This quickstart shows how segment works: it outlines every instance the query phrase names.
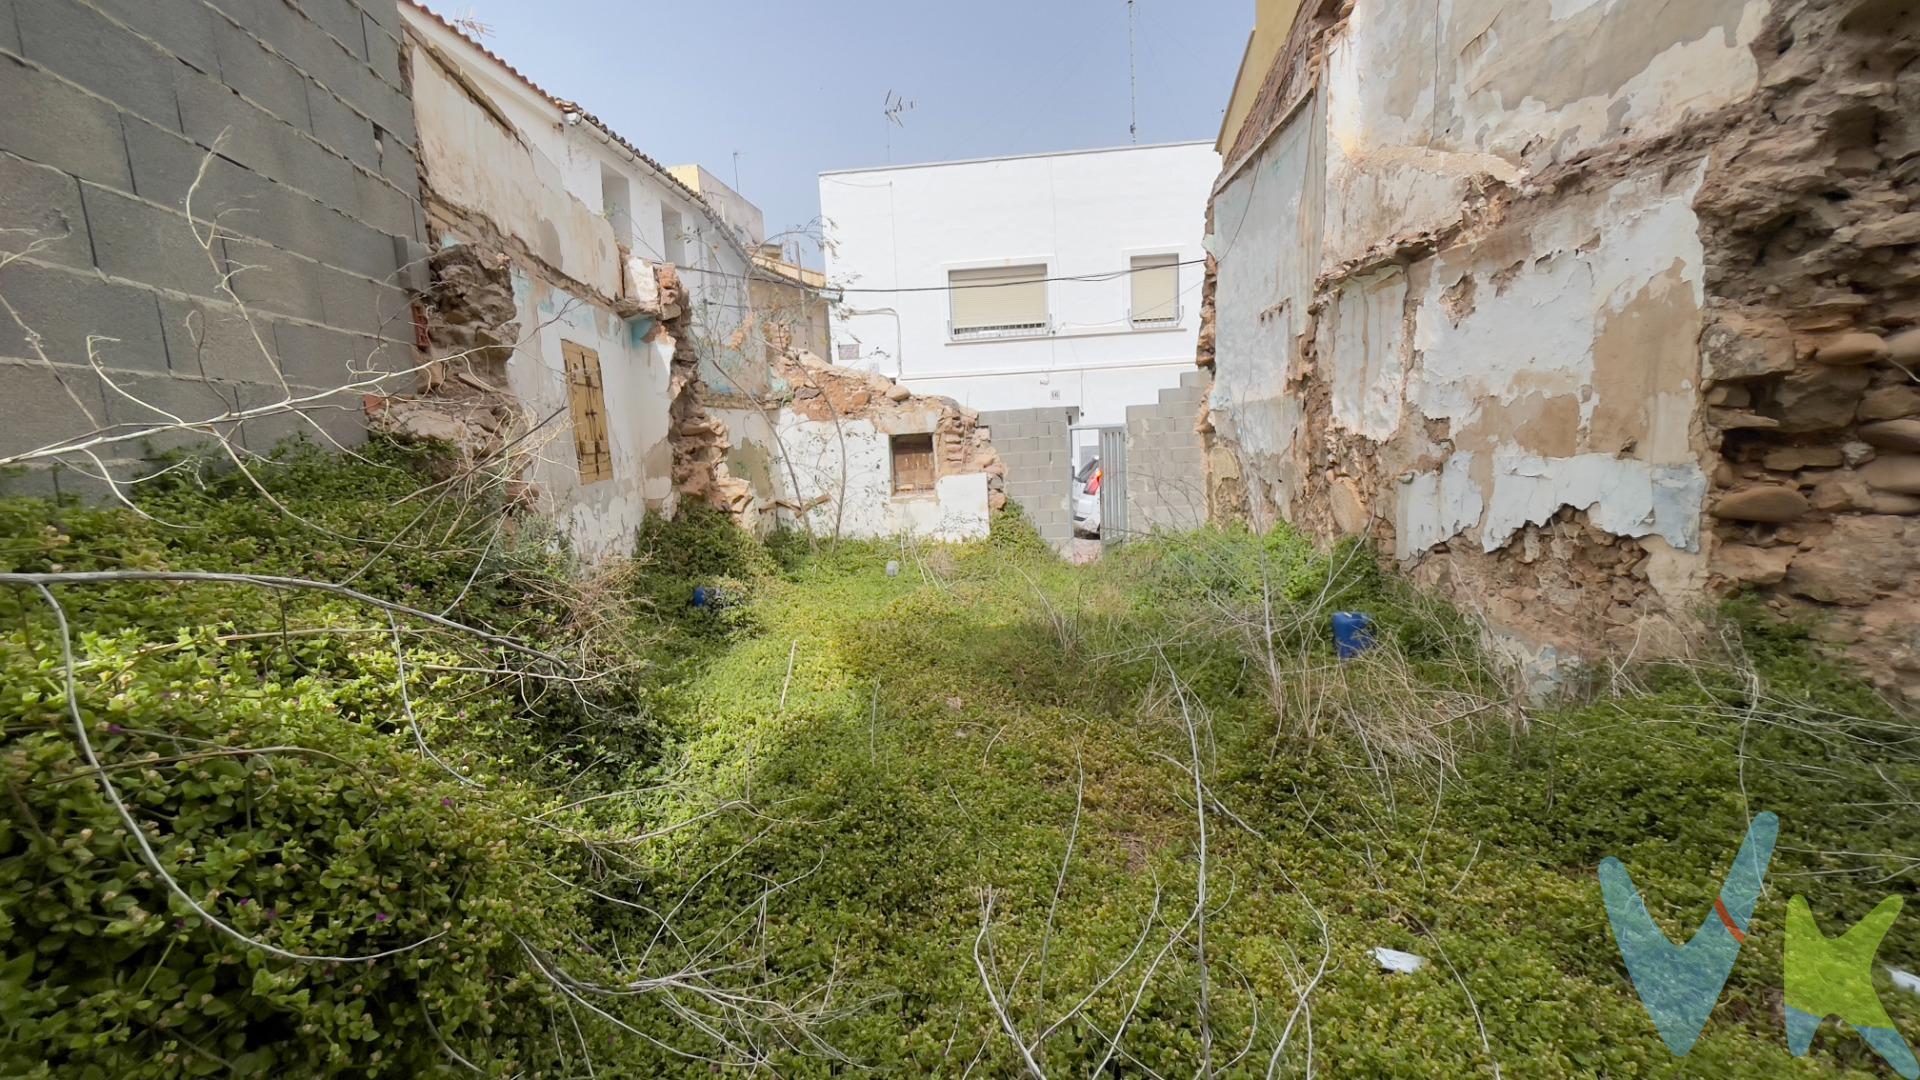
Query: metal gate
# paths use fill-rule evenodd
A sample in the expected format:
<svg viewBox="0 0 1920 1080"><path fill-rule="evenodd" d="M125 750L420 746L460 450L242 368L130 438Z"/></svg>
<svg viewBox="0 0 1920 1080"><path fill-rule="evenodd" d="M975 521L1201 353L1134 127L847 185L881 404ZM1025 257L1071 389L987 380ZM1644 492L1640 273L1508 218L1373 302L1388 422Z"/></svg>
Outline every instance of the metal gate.
<svg viewBox="0 0 1920 1080"><path fill-rule="evenodd" d="M1101 485L1097 494L1101 520L1099 535L1104 545L1119 542L1128 533L1128 509L1126 456L1127 434L1124 425L1088 425L1071 425L1068 432L1070 462L1075 460L1074 449L1080 445L1079 433L1093 433L1098 441L1091 446L1098 458L1101 475ZM1071 488L1071 496L1080 494L1078 484Z"/></svg>
<svg viewBox="0 0 1920 1080"><path fill-rule="evenodd" d="M1103 477L1099 495L1102 517L1101 538L1103 545L1120 542L1128 533L1126 448L1127 434L1125 426L1106 426L1099 429L1099 452Z"/></svg>

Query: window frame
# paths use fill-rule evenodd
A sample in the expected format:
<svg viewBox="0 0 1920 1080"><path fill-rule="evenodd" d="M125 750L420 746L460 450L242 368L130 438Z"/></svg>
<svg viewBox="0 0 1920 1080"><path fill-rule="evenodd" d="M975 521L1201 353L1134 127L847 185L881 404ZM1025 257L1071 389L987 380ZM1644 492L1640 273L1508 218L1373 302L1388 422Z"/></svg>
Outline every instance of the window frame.
<svg viewBox="0 0 1920 1080"><path fill-rule="evenodd" d="M939 477L937 437L931 432L905 432L890 435L888 440L889 458L889 492L892 497L905 497L934 496ZM926 486L902 486L900 463L903 442L924 440L926 459ZM908 450L912 454L918 450Z"/></svg>
<svg viewBox="0 0 1920 1080"><path fill-rule="evenodd" d="M563 338L561 342L563 370L576 455L577 476L582 487L614 479L610 437L607 429L604 384L597 350Z"/></svg>
<svg viewBox="0 0 1920 1080"><path fill-rule="evenodd" d="M1126 278L1128 291L1127 302L1127 316L1129 329L1143 331L1173 329L1181 326L1184 319L1184 306L1180 303L1181 291L1180 285L1182 256L1178 251L1161 248L1128 251L1123 254L1127 261ZM1171 300L1171 314L1164 318L1142 318L1137 315L1138 308L1135 302L1135 289L1141 268L1136 264L1143 259L1170 259L1174 278Z"/></svg>
<svg viewBox="0 0 1920 1080"><path fill-rule="evenodd" d="M1052 260L1047 257L1033 256L991 261L947 264L944 268L948 281L946 296L948 303L947 332L949 343L1014 340L1047 337L1053 332L1051 284L1053 273ZM956 324L954 275L992 271L1012 271L1035 270L1033 277L1039 279L1042 320L1036 324L1010 324L1005 327L960 328ZM962 288L973 288L982 286L958 286Z"/></svg>

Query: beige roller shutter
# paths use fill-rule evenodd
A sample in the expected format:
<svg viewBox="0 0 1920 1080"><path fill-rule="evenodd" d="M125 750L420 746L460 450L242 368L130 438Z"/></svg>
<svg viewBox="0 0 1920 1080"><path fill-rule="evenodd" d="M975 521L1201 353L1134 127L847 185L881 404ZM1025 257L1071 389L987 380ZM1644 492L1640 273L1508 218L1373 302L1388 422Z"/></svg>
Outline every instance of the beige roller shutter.
<svg viewBox="0 0 1920 1080"><path fill-rule="evenodd" d="M1176 320L1178 313L1177 301L1179 272L1177 254L1134 256L1131 261L1131 320L1135 323L1170 323Z"/></svg>
<svg viewBox="0 0 1920 1080"><path fill-rule="evenodd" d="M1045 265L1020 266L949 271L952 327L955 336L980 335L1042 331L1048 324Z"/></svg>

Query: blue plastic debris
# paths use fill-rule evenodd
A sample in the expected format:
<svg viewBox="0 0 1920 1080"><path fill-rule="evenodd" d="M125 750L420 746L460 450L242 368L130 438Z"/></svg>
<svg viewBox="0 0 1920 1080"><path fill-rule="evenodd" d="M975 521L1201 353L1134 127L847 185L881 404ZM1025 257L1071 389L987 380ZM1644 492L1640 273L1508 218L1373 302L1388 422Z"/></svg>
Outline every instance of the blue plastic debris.
<svg viewBox="0 0 1920 1080"><path fill-rule="evenodd" d="M1338 658L1343 661L1351 659L1375 645L1372 631L1372 619L1368 615L1358 612L1335 612L1332 616L1332 630Z"/></svg>
<svg viewBox="0 0 1920 1080"><path fill-rule="evenodd" d="M696 585L693 590L689 603L691 607L706 609L717 609L728 605L732 599L721 587L712 585Z"/></svg>

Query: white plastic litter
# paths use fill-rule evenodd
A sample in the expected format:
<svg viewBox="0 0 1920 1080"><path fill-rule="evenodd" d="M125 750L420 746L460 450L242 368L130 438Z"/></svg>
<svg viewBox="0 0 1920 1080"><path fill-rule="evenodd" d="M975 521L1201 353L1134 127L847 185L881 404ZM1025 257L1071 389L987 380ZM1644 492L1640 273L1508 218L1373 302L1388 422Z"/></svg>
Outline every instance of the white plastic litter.
<svg viewBox="0 0 1920 1080"><path fill-rule="evenodd" d="M1886 969L1896 989L1897 988L1920 996L1920 976L1900 969L1889 966Z"/></svg>
<svg viewBox="0 0 1920 1080"><path fill-rule="evenodd" d="M893 578L897 576L900 570L900 564L898 560L889 560L885 567L885 573L888 578Z"/></svg>
<svg viewBox="0 0 1920 1080"><path fill-rule="evenodd" d="M1426 959L1418 955L1382 947L1376 947L1372 951L1382 970L1391 973L1410 974L1419 970L1426 965Z"/></svg>

